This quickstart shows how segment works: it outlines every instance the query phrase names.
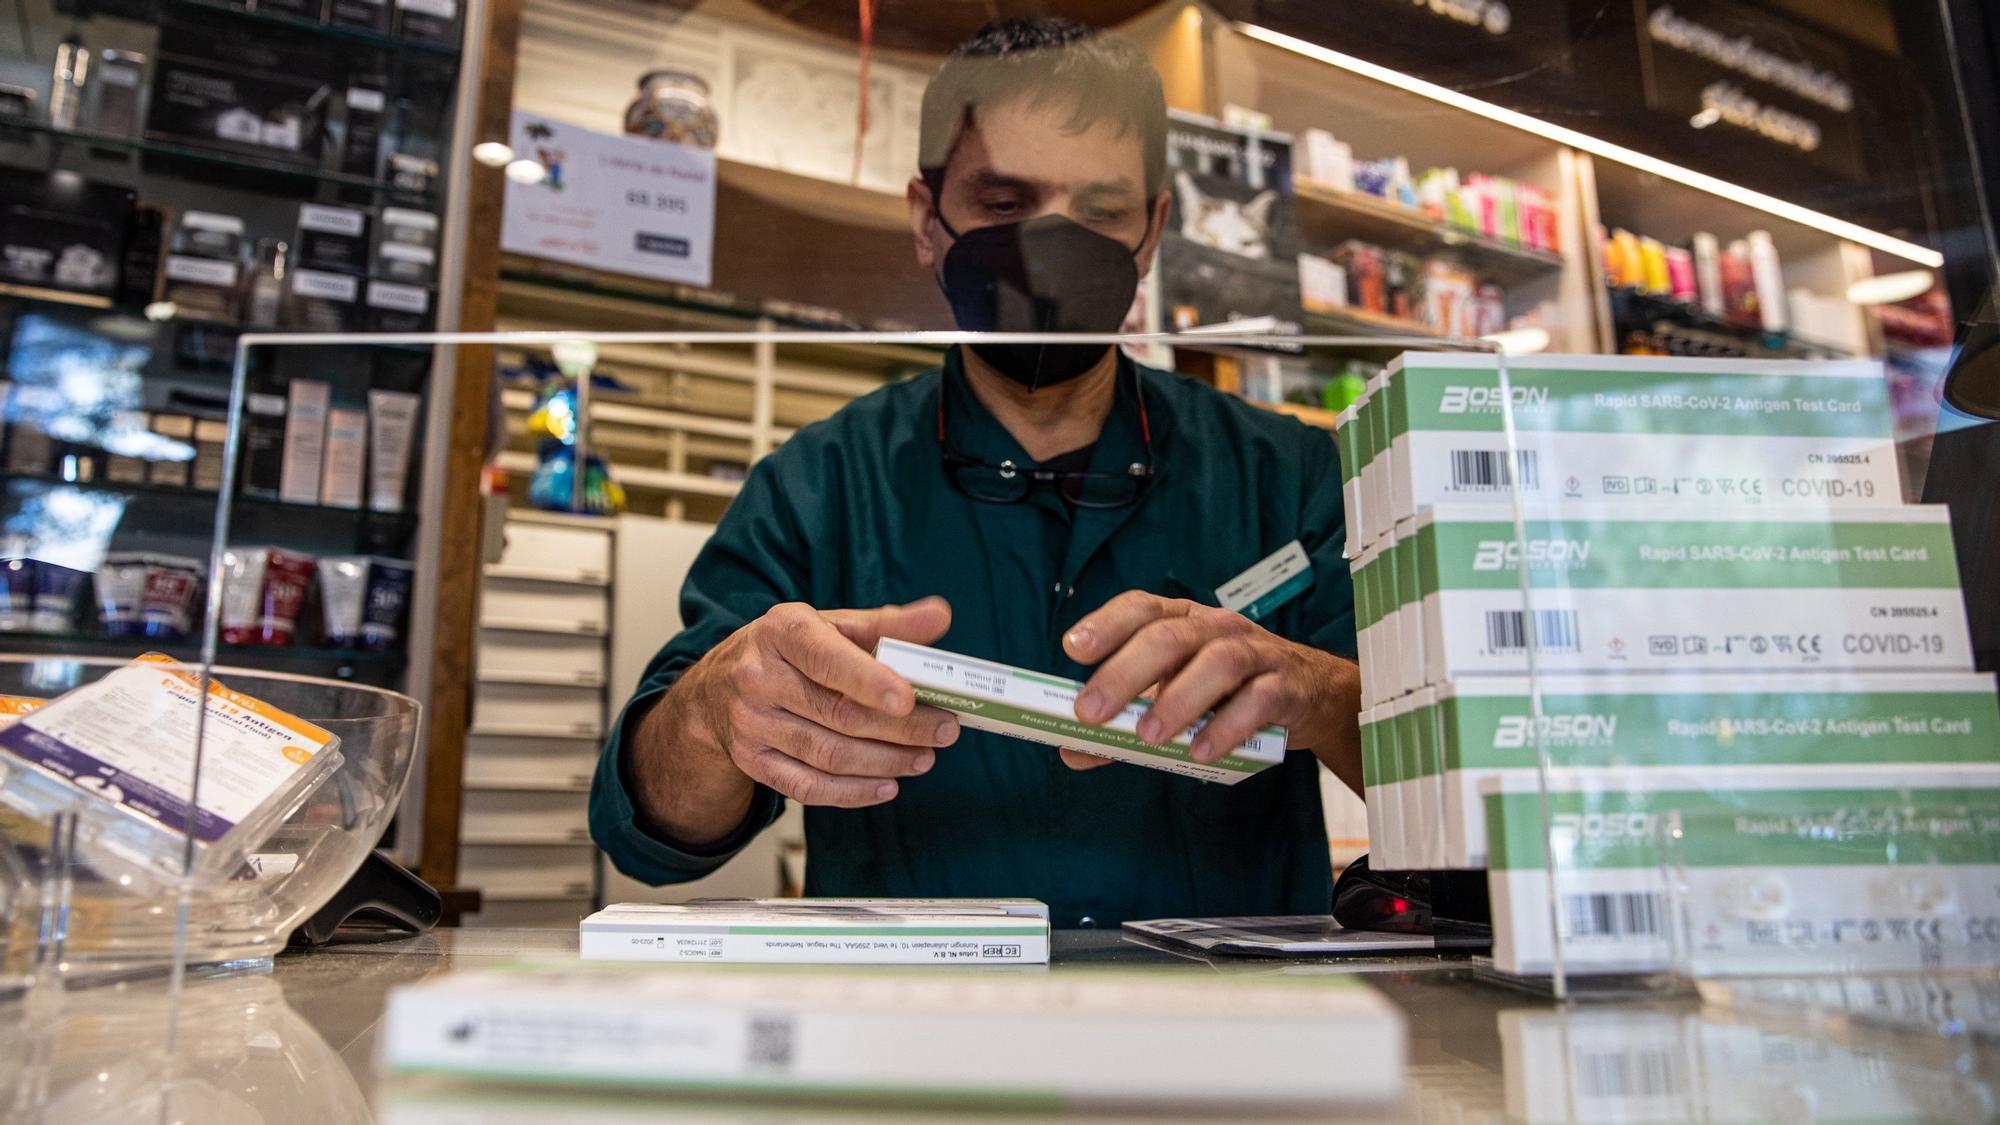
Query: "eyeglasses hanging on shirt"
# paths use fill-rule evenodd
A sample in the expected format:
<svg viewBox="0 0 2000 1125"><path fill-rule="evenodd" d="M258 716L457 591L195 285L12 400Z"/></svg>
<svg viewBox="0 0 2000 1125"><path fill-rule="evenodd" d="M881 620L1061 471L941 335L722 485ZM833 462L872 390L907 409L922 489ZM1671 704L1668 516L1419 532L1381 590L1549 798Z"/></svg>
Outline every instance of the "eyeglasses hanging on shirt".
<svg viewBox="0 0 2000 1125"><path fill-rule="evenodd" d="M1135 369L1132 374L1145 461L1132 463L1123 471L1068 471L1021 465L1009 458L996 463L970 457L954 450L948 437L945 413L945 388L940 384L937 412L937 425L944 470L958 490L972 500L989 503L1018 503L1037 490L1050 490L1075 507L1089 509L1115 509L1133 504L1143 496L1153 481L1153 454L1149 420L1144 399L1142 379Z"/></svg>

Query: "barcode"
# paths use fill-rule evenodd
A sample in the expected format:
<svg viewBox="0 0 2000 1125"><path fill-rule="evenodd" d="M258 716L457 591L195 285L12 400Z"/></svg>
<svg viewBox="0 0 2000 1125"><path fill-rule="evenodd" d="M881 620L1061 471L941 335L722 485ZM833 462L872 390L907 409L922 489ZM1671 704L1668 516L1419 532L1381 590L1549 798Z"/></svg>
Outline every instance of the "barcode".
<svg viewBox="0 0 2000 1125"><path fill-rule="evenodd" d="M1663 908L1658 895L1649 893L1594 893L1563 896L1569 938L1591 938L1658 937L1662 932Z"/></svg>
<svg viewBox="0 0 2000 1125"><path fill-rule="evenodd" d="M1513 486L1516 482L1508 471L1509 462L1504 451L1451 450L1451 486L1455 489L1495 489ZM1539 490L1538 453L1533 450L1517 450L1515 459L1520 487L1526 490Z"/></svg>
<svg viewBox="0 0 2000 1125"><path fill-rule="evenodd" d="M751 1066L778 1069L789 1069L793 1061L794 1045L793 1020L786 1016L753 1016L749 1026L748 1061Z"/></svg>
<svg viewBox="0 0 2000 1125"><path fill-rule="evenodd" d="M1580 637L1576 611L1572 609L1546 609L1535 611L1537 652L1580 652ZM1527 651L1526 611L1516 610L1487 611L1486 618L1488 649L1495 652Z"/></svg>
<svg viewBox="0 0 2000 1125"><path fill-rule="evenodd" d="M1578 1092L1583 1096L1593 1098L1654 1098L1688 1093L1687 1074L1677 1053L1668 1048L1646 1048L1626 1051L1578 1051L1575 1056Z"/></svg>

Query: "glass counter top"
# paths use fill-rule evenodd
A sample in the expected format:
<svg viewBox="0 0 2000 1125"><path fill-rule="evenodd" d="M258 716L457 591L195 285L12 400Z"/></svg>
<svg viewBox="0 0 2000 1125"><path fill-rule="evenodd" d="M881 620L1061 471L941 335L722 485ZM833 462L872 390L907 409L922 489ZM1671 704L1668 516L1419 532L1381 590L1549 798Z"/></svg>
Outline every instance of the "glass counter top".
<svg viewBox="0 0 2000 1125"><path fill-rule="evenodd" d="M1996 1050L1969 1031L2000 995L2000 982L1877 981L1827 978L1779 983L1740 982L1695 996L1603 999L1564 1006L1483 980L1470 960L1433 957L1337 962L1190 959L1127 942L1117 932L1058 932L1051 972L1077 966L1177 964L1186 971L1288 975L1359 971L1403 1010L1410 1030L1407 1091L1392 1121L1978 1120L2000 1111ZM440 972L514 957L574 955L576 931L463 929L378 944L348 945L280 956L272 970L191 982L183 1017L176 1086L182 1118L242 1122L628 1122L785 1123L957 1120L936 1107L919 1112L680 1097L670 1099L380 1079L374 1065L385 997L391 989ZM0 1084L40 1110L9 1104L8 1120L82 1122L139 1120L162 1060L132 1047L163 1022L155 986L136 985L70 1001L73 1016L53 1032L33 1018L16 1019L9 1030L27 1043L0 1052ZM1893 1008L1898 995L1929 1014L1925 1031L1893 1030L1854 1018L1858 1008ZM1205 1043L1198 1029L1173 1029L1162 1038L1196 1052L1255 1047ZM985 1111L964 1118L992 1125L1012 1118ZM1139 1119L1097 1115L1090 1120L1174 1120L1154 1113Z"/></svg>

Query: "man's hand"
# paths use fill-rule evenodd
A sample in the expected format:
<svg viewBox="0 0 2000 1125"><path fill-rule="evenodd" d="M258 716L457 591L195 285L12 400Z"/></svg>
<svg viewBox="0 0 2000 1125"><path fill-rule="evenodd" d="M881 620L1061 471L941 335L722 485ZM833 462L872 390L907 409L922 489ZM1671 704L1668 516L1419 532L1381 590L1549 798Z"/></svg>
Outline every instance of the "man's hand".
<svg viewBox="0 0 2000 1125"><path fill-rule="evenodd" d="M780 604L731 635L686 673L669 697L680 696L678 711L693 745L717 747L742 774L804 804L857 808L886 802L898 793L898 779L921 774L933 767L936 748L952 744L959 735L958 722L949 712L916 704L912 685L874 659L871 649L884 636L923 644L936 641L950 627L950 608L941 598L870 610L815 610L801 603Z"/></svg>
<svg viewBox="0 0 2000 1125"><path fill-rule="evenodd" d="M1065 637L1064 648L1073 660L1098 667L1078 696L1075 713L1082 722L1104 723L1153 685L1158 685L1151 708L1138 726L1139 738L1157 745L1171 741L1207 712L1215 714L1193 741L1190 752L1197 761L1211 762L1226 755L1264 725L1285 726L1291 747L1313 749L1350 784L1358 784L1358 670L1350 661L1280 638L1236 612L1130 590L1081 620ZM1065 750L1062 759L1075 768L1088 768L1106 761Z"/></svg>

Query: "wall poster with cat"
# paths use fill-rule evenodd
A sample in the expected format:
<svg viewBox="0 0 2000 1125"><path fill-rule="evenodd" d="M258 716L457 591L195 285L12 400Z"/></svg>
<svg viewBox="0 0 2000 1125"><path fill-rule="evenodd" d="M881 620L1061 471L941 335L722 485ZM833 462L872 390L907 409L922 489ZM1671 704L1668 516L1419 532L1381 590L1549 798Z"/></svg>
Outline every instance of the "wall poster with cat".
<svg viewBox="0 0 2000 1125"><path fill-rule="evenodd" d="M1300 334L1303 320L1296 260L1300 248L1292 194L1290 135L1230 128L1210 118L1175 111L1170 114L1167 146L1168 184L1173 203L1157 264L1159 299L1154 305L1162 329L1178 330L1258 317L1275 318L1278 334Z"/></svg>

